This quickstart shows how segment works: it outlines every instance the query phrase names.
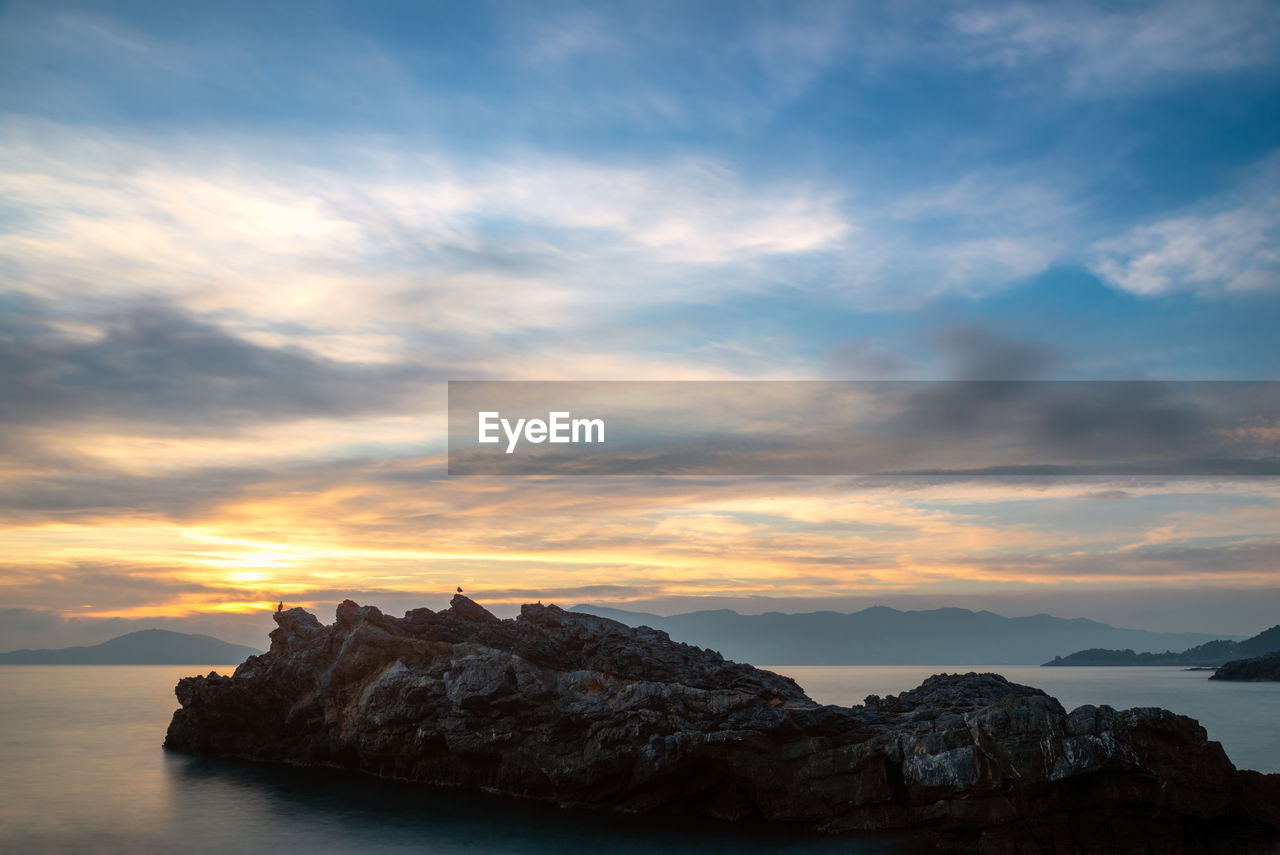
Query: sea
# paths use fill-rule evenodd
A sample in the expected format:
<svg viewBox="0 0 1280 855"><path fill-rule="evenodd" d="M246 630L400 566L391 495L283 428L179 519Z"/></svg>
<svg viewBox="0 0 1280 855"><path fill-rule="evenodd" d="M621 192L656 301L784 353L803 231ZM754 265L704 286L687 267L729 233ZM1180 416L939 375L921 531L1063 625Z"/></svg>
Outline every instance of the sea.
<svg viewBox="0 0 1280 855"><path fill-rule="evenodd" d="M782 828L710 821L658 821L605 816L506 799L375 780L326 770L300 770L185 756L164 751L160 745L176 703L172 690L179 677L215 669L177 666L0 666L0 853L335 853L465 855L551 855L555 853L699 855L718 850L742 853L909 855L933 851L927 842L911 837L828 837ZM912 688L934 672L991 671L1047 691L1071 709L1084 703L1163 707L1197 718L1239 767L1280 773L1280 683L1210 683L1207 672L1165 668L1054 668L991 666L770 666L772 670L794 677L815 701L843 705L860 704L868 694L889 695Z"/></svg>

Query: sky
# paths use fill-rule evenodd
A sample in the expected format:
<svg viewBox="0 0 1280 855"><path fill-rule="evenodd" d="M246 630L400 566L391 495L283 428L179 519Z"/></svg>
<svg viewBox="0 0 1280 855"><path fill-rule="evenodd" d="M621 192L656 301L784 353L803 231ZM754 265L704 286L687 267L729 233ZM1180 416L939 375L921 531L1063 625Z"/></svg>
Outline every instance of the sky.
<svg viewBox="0 0 1280 855"><path fill-rule="evenodd" d="M443 606L456 585L506 615L523 602L594 603L664 613L725 606L743 611L962 606L1016 615L1044 612L1148 629L1253 634L1280 616L1280 485L1275 478L447 477L444 396L447 380L694 380L895 379L1275 380L1280 345L1280 6L1273 2L1023 3L83 3L0 2L0 649L91 643L149 625L198 631L261 646L276 601L329 611L346 596L390 610ZM1256 440L1278 442L1280 423L1247 424Z"/></svg>

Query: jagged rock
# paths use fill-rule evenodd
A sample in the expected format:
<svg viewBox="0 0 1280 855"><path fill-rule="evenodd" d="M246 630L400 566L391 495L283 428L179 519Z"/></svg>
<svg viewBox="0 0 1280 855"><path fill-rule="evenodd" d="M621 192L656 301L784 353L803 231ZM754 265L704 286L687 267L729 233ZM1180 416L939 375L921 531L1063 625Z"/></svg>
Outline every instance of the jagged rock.
<svg viewBox="0 0 1280 855"><path fill-rule="evenodd" d="M992 853L1146 852L1150 853L1267 851L1280 825L1280 776L1238 771L1195 721L1163 710L1083 706L1069 714L1047 694L991 674L937 675L910 691L851 708L817 705L791 680L672 640L663 632L549 606L525 605L518 619L502 621L460 594L444 612L416 609L399 619L344 601L330 627L299 608L277 613L269 652L248 659L232 675L181 679L166 746L186 752L303 765L335 765L389 778L493 791L567 805L630 812L692 812L730 819L754 816L832 831L929 829L947 846Z"/></svg>
<svg viewBox="0 0 1280 855"><path fill-rule="evenodd" d="M1280 681L1280 652L1273 652L1262 656L1228 662L1221 666L1209 679L1227 681Z"/></svg>

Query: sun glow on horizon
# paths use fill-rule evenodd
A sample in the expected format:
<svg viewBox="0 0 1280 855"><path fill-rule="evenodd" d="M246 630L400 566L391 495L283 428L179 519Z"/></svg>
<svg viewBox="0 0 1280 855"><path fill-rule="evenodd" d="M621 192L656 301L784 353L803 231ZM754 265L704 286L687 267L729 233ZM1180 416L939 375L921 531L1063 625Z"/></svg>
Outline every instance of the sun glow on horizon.
<svg viewBox="0 0 1280 855"><path fill-rule="evenodd" d="M0 72L8 72L0 118L0 599L14 645L60 636L74 620L154 620L255 615L284 601L327 606L348 597L436 603L459 584L505 606L532 601L827 601L918 596L988 597L1080 593L1081 613L1110 608L1114 591L1179 592L1181 605L1151 617L1152 625L1202 621L1228 630L1235 611L1280 602L1280 478L1250 477L449 477L448 380L893 380L1266 380L1275 376L1280 308L1280 133L1272 115L1280 92L1280 19L1264 1L1216 16L1185 3L1082 4L1068 15L1044 4L964 0L941 16L909 4L740 4L732 14L655 14L649 4L594 4L586 31L579 10L405 3L393 14L297 15L301 30L266 29L250 10L204 4L0 4ZM835 437L875 462L899 447L936 451L955 472L977 465L955 435L966 418L974 436L1011 421L986 398L963 413L935 401L897 430ZM1066 433L1103 445L1121 423L1126 453L1199 424L1206 407L1152 406L1128 423L1106 402L1066 421ZM741 435L793 462L813 435L773 444L785 394L753 391ZM1230 449L1280 441L1280 425L1247 395L1214 435ZM689 408L663 398L660 428L681 431ZM854 395L850 408L882 416L890 404ZM1206 590L1223 594L1214 611L1196 599Z"/></svg>
<svg viewBox="0 0 1280 855"><path fill-rule="evenodd" d="M303 516L287 491L275 500L256 498L251 516L236 502L205 520L170 521L117 514L111 521L47 522L5 529L0 535L9 568L0 586L15 593L53 578L98 591L93 607L73 602L62 608L84 617L171 617L270 610L281 597L297 604L339 601L346 594L434 597L461 578L495 604L516 605L540 598L536 592L609 591L604 601L620 603L656 597L822 597L923 592L972 592L990 584L1009 591L1083 586L1101 591L1156 579L1163 585L1196 585L1204 575L1193 563L1180 568L1153 556L1174 547L1190 549L1224 533L1202 510L1202 520L1160 524L1137 536L1127 521L1079 527L1036 519L1037 504L1071 502L1073 494L1057 486L1029 496L994 485L942 505L929 490L917 496L831 495L823 484L736 484L724 495L704 486L688 496L688 485L665 485L685 495L669 504L647 488L637 496L582 503L583 485L471 484L434 481L417 502L438 516L450 504L461 510L439 516L431 547L422 542L413 494L398 490L371 502L372 492L356 483L342 484L331 493L313 488L306 495L329 510L322 519ZM1266 547L1275 488L1257 494L1241 514L1238 495L1221 498L1242 550ZM1215 578L1216 583L1245 588L1271 583L1263 552ZM1152 502L1194 501L1202 508L1216 496L1192 486L1169 485L1148 494ZM131 590L94 585L106 566L132 582ZM1008 518L1008 503L1025 505L1026 518ZM997 518L985 509L991 501L1003 508Z"/></svg>

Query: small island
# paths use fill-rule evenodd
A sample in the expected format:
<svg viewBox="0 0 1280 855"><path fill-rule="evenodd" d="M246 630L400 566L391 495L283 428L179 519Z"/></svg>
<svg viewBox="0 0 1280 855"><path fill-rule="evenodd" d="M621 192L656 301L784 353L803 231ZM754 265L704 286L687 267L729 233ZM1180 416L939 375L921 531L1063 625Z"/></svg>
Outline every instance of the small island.
<svg viewBox="0 0 1280 855"><path fill-rule="evenodd" d="M1280 624L1243 641L1215 640L1179 652L1167 651L1163 653L1136 653L1131 649L1120 650L1095 648L1079 651L1066 656L1055 656L1053 660L1042 664L1046 667L1071 666L1181 666L1191 668L1218 668L1233 660L1255 657L1280 650Z"/></svg>
<svg viewBox="0 0 1280 855"><path fill-rule="evenodd" d="M1164 710L1084 706L1069 712L1045 692L990 674L939 674L910 691L849 707L819 705L792 680L671 639L664 632L552 606L525 605L515 620L501 620L460 594L447 610L415 609L398 619L346 600L328 627L298 607L276 614L269 652L247 659L233 674L183 678L164 745L175 751L301 766L332 766L381 777L521 797L563 806L635 814L697 814L729 820L753 818L836 833L912 831L932 834L942 847L982 853L1171 852L1263 852L1280 834L1280 776L1237 770L1196 721Z"/></svg>
<svg viewBox="0 0 1280 855"><path fill-rule="evenodd" d="M234 644L206 635L182 633L159 629L146 629L125 634L96 645L49 649L23 649L0 654L0 665L218 665L241 661L262 651L242 645Z"/></svg>
<svg viewBox="0 0 1280 855"><path fill-rule="evenodd" d="M1221 667L1209 678L1210 680L1255 682L1280 681L1280 652L1273 652L1262 656L1228 662Z"/></svg>

